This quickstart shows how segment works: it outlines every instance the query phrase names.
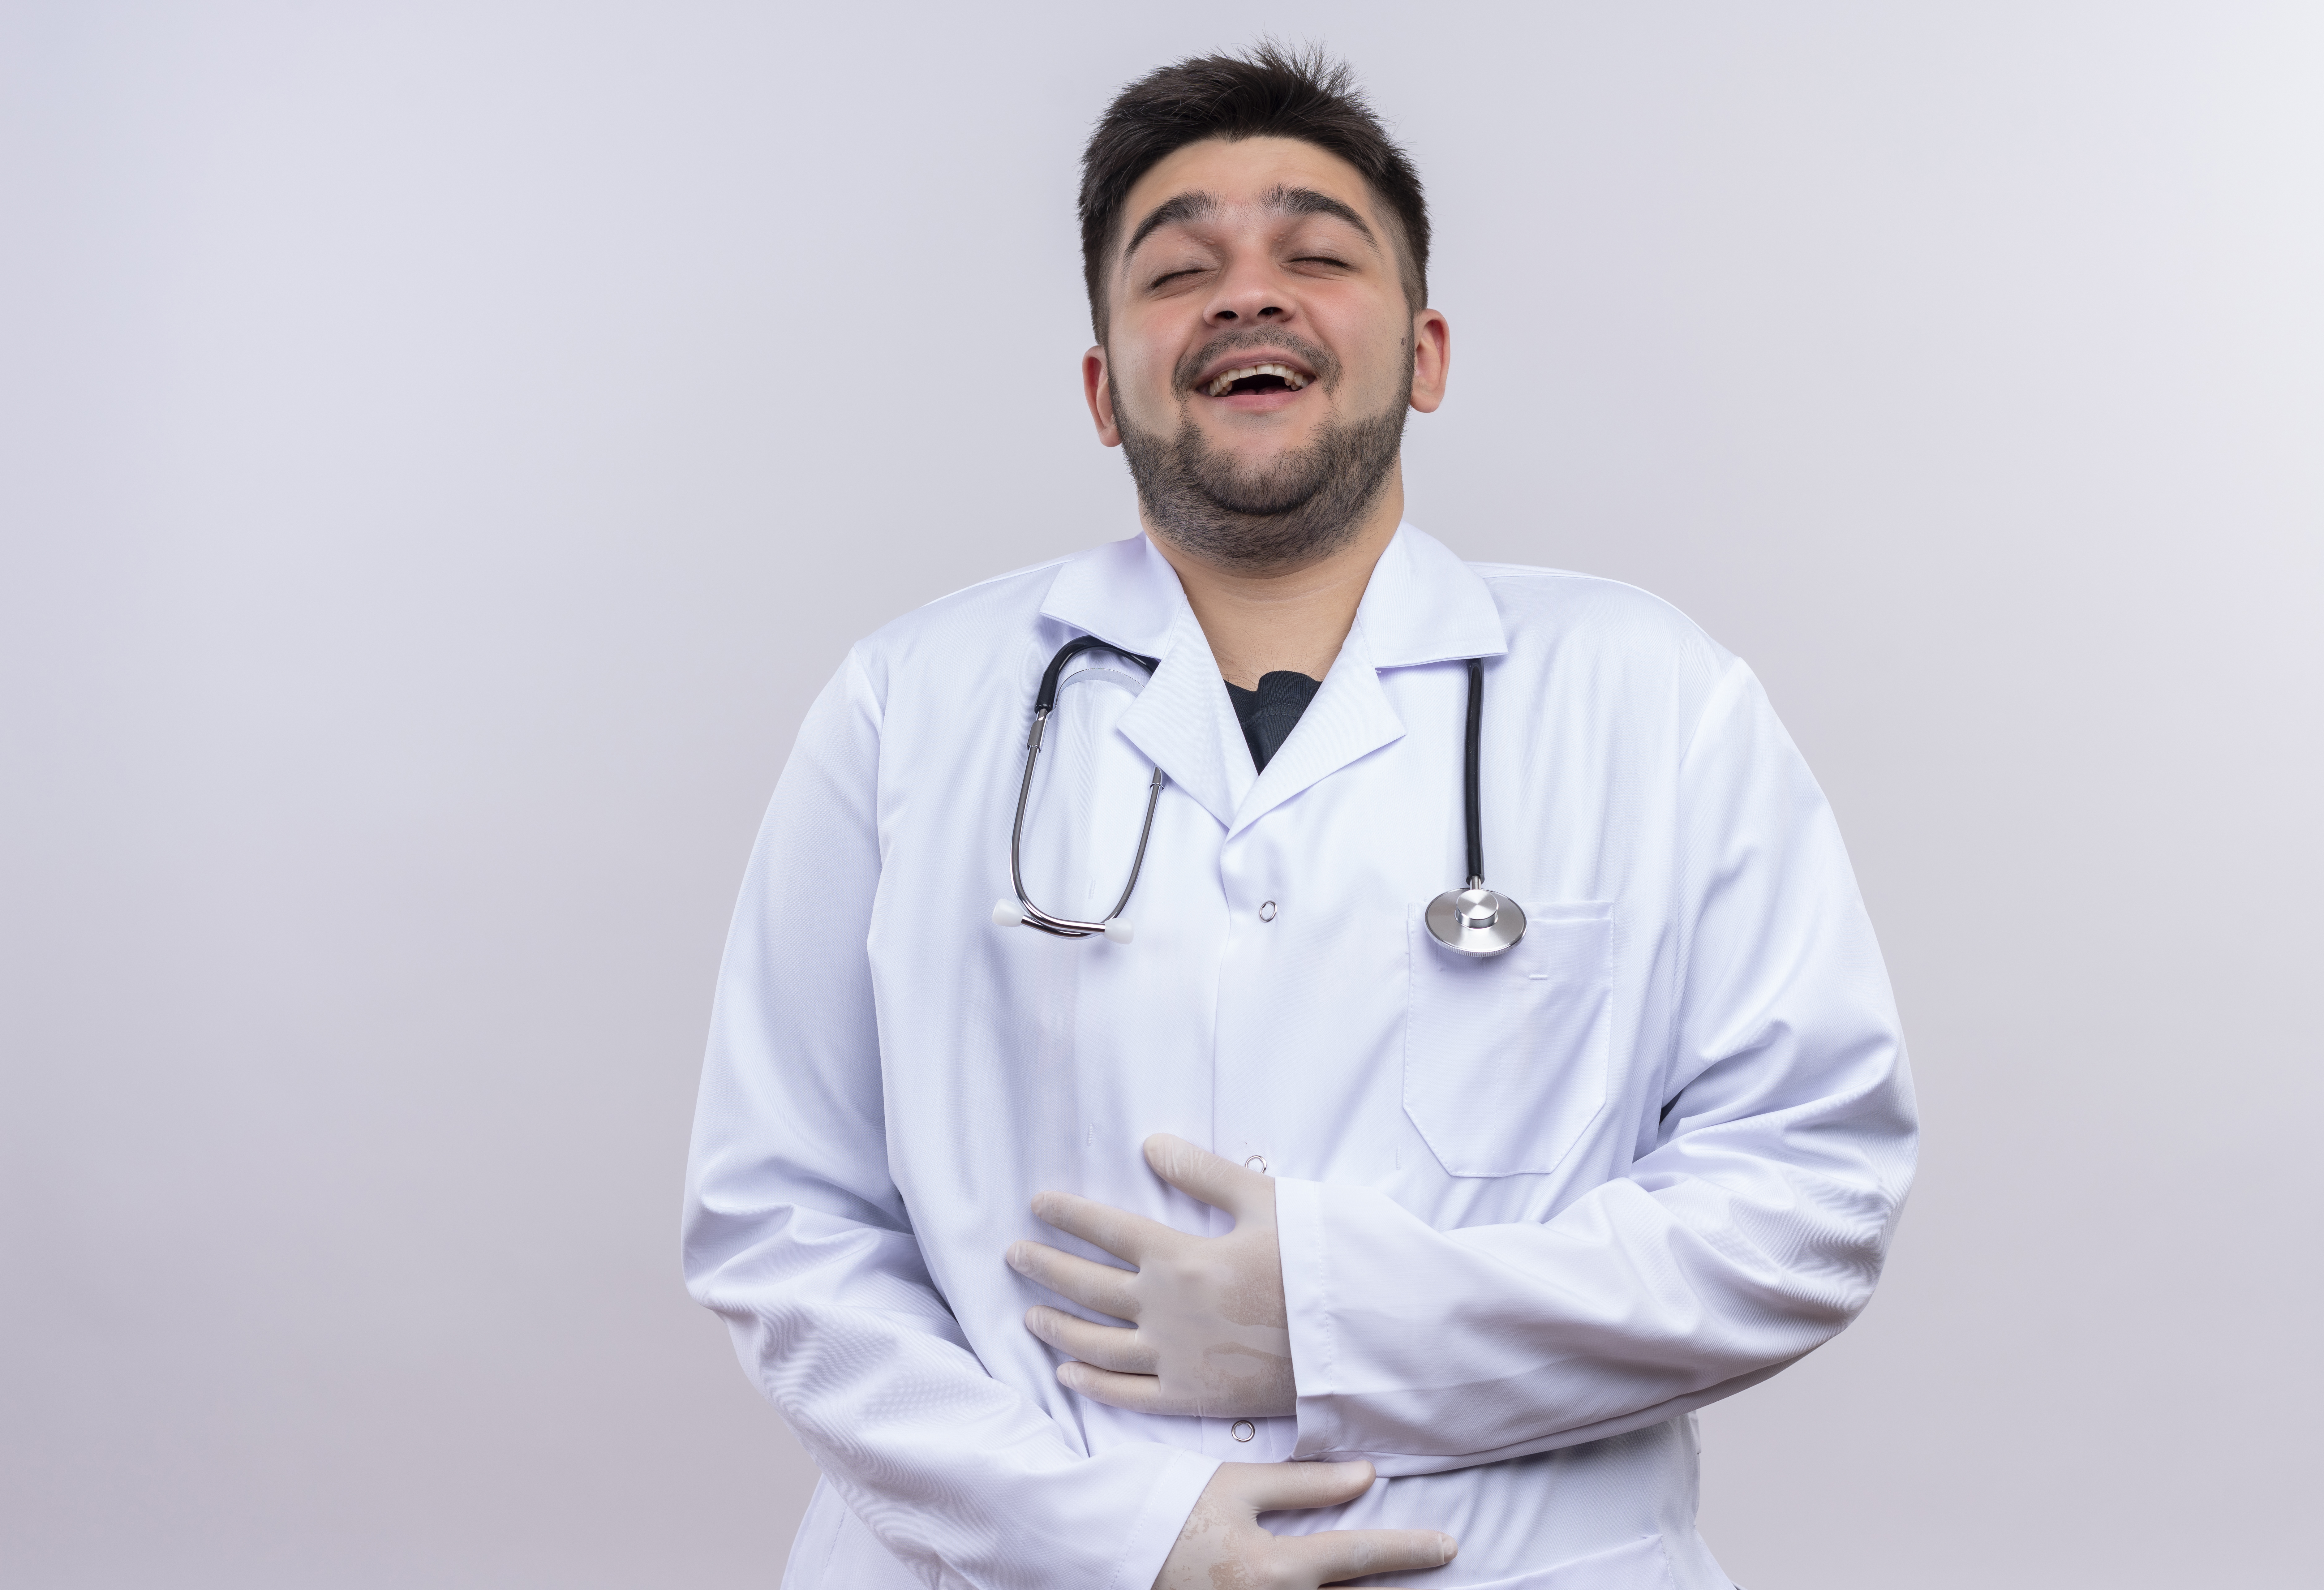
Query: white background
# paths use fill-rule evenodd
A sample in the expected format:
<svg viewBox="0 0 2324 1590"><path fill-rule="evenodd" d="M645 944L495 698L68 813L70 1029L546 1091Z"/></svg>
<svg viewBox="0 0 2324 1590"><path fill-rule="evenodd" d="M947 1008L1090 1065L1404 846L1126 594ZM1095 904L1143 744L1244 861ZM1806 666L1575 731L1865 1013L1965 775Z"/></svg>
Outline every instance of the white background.
<svg viewBox="0 0 2324 1590"><path fill-rule="evenodd" d="M678 1179L714 964L751 834L805 705L857 634L971 579L1129 532L1130 494L1082 414L1074 160L1109 93L1154 63L1274 31L1350 54L1429 181L1455 352L1451 401L1410 431L1411 517L1467 554L1605 572L1669 596L1758 669L1837 806L1897 982L1927 1114L1926 1166L1880 1298L1824 1353L1706 1417L1706 1533L1751 1587L2288 1585L2315 1571L2319 671L2324 498L2324 11L2307 4L1357 5L1005 7L644 5L0 5L0 1581L23 1586L771 1586L812 1472L677 1278Z"/></svg>

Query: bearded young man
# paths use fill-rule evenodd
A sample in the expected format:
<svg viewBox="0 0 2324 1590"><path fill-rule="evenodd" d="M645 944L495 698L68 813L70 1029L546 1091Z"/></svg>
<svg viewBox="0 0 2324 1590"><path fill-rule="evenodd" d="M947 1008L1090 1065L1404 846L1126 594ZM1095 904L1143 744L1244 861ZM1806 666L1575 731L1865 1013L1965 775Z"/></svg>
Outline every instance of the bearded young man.
<svg viewBox="0 0 2324 1590"><path fill-rule="evenodd" d="M1084 156L1084 251L1097 341L1082 371L1099 439L1129 458L1144 534L968 589L859 643L807 716L757 843L723 967L690 1164L684 1257L693 1295L729 1319L743 1364L823 1467L786 1585L1037 1590L1306 1590L1333 1583L1691 1589L1729 1583L1695 1530L1695 1409L1771 1375L1840 1329L1868 1300L1912 1171L1915 1128L1900 1034L1881 960L1827 805L1748 670L1671 608L1626 586L1539 569L1467 565L1402 520L1402 418L1443 401L1451 333L1425 297L1428 223L1416 173L1351 89L1343 69L1268 51L1180 62L1122 91ZM1038 780L1022 737L1029 694L1078 636L1094 638L1034 731ZM1472 888L1441 922L1430 901L1465 874Z"/></svg>

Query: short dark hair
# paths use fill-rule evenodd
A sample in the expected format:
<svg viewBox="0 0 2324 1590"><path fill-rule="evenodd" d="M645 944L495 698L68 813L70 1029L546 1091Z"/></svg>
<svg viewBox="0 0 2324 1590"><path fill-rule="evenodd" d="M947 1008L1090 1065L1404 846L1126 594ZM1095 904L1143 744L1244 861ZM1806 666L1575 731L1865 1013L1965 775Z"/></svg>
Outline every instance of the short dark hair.
<svg viewBox="0 0 2324 1590"><path fill-rule="evenodd" d="M1314 49L1300 53L1264 41L1244 56L1219 54L1190 58L1157 69L1121 90L1102 116L1084 152L1079 208L1085 280L1097 340L1106 341L1105 271L1130 191L1143 175L1181 146L1212 138L1284 137L1306 142L1346 161L1359 171L1401 232L1404 289L1415 311L1425 306L1430 232L1425 198L1416 170L1356 88L1351 68Z"/></svg>

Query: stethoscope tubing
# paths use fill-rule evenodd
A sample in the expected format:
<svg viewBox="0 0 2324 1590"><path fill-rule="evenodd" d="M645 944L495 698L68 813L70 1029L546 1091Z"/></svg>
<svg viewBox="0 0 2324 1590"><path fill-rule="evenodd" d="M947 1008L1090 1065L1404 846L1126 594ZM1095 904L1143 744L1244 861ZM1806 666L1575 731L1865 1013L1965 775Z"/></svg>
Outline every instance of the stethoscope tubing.
<svg viewBox="0 0 2324 1590"><path fill-rule="evenodd" d="M1480 759L1483 707L1483 663L1481 658L1471 658L1466 664L1469 680L1464 750L1464 809L1468 887L1481 888L1484 873L1481 846Z"/></svg>
<svg viewBox="0 0 2324 1590"><path fill-rule="evenodd" d="M1467 660L1469 683L1463 755L1463 808L1466 844L1467 875L1466 887L1434 897L1425 909L1422 919L1431 937L1450 952L1474 958L1489 958L1507 952L1526 934L1526 916L1518 902L1485 887L1481 839L1480 762L1484 683L1483 659Z"/></svg>
<svg viewBox="0 0 2324 1590"><path fill-rule="evenodd" d="M1045 911L1032 901L1021 877L1021 840L1035 771L1067 663L1085 652L1103 648L1139 664L1152 676L1159 661L1131 652L1090 634L1068 642L1055 654L1039 684L1011 832L1009 861L1016 907L1002 900L994 919L1073 938L1103 936L1128 943L1132 934L1122 916L1140 876L1166 777L1157 764L1150 778L1148 800L1128 880L1111 911L1096 922L1066 918ZM1464 736L1463 802L1467 869L1466 889L1437 896L1423 913L1430 934L1447 948L1469 957L1491 957L1504 952L1525 934L1525 911L1514 901L1483 888L1480 772L1484 679L1482 658L1466 661L1469 685Z"/></svg>
<svg viewBox="0 0 2324 1590"><path fill-rule="evenodd" d="M1021 837L1037 763L1043 744L1047 722L1054 711L1064 670L1072 660L1088 651L1105 649L1141 665L1150 676L1158 666L1158 660L1129 652L1093 635L1084 635L1061 647L1044 673L1037 695L1035 712L1027 744L1027 757L1012 827L1010 857L1012 886L1022 911L1022 924L1059 937L1080 938L1107 935L1109 925L1118 920L1135 890L1149 842L1159 796L1167 780L1157 765L1149 781L1149 797L1128 880L1114 908L1102 920L1092 922L1060 917L1046 911L1032 901L1021 877Z"/></svg>

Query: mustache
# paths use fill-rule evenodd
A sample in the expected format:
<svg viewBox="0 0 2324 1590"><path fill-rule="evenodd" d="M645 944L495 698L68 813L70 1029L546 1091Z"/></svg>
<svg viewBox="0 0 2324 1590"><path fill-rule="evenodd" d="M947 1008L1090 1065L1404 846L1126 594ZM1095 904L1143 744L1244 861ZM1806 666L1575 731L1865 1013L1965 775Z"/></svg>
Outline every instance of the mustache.
<svg viewBox="0 0 2324 1590"><path fill-rule="evenodd" d="M1173 388L1182 394L1191 393L1202 371L1219 357L1248 348L1277 348L1295 355L1314 371L1317 383L1329 392L1336 386L1340 373L1340 362L1327 350L1296 335L1258 328L1223 332L1181 359L1174 369Z"/></svg>

